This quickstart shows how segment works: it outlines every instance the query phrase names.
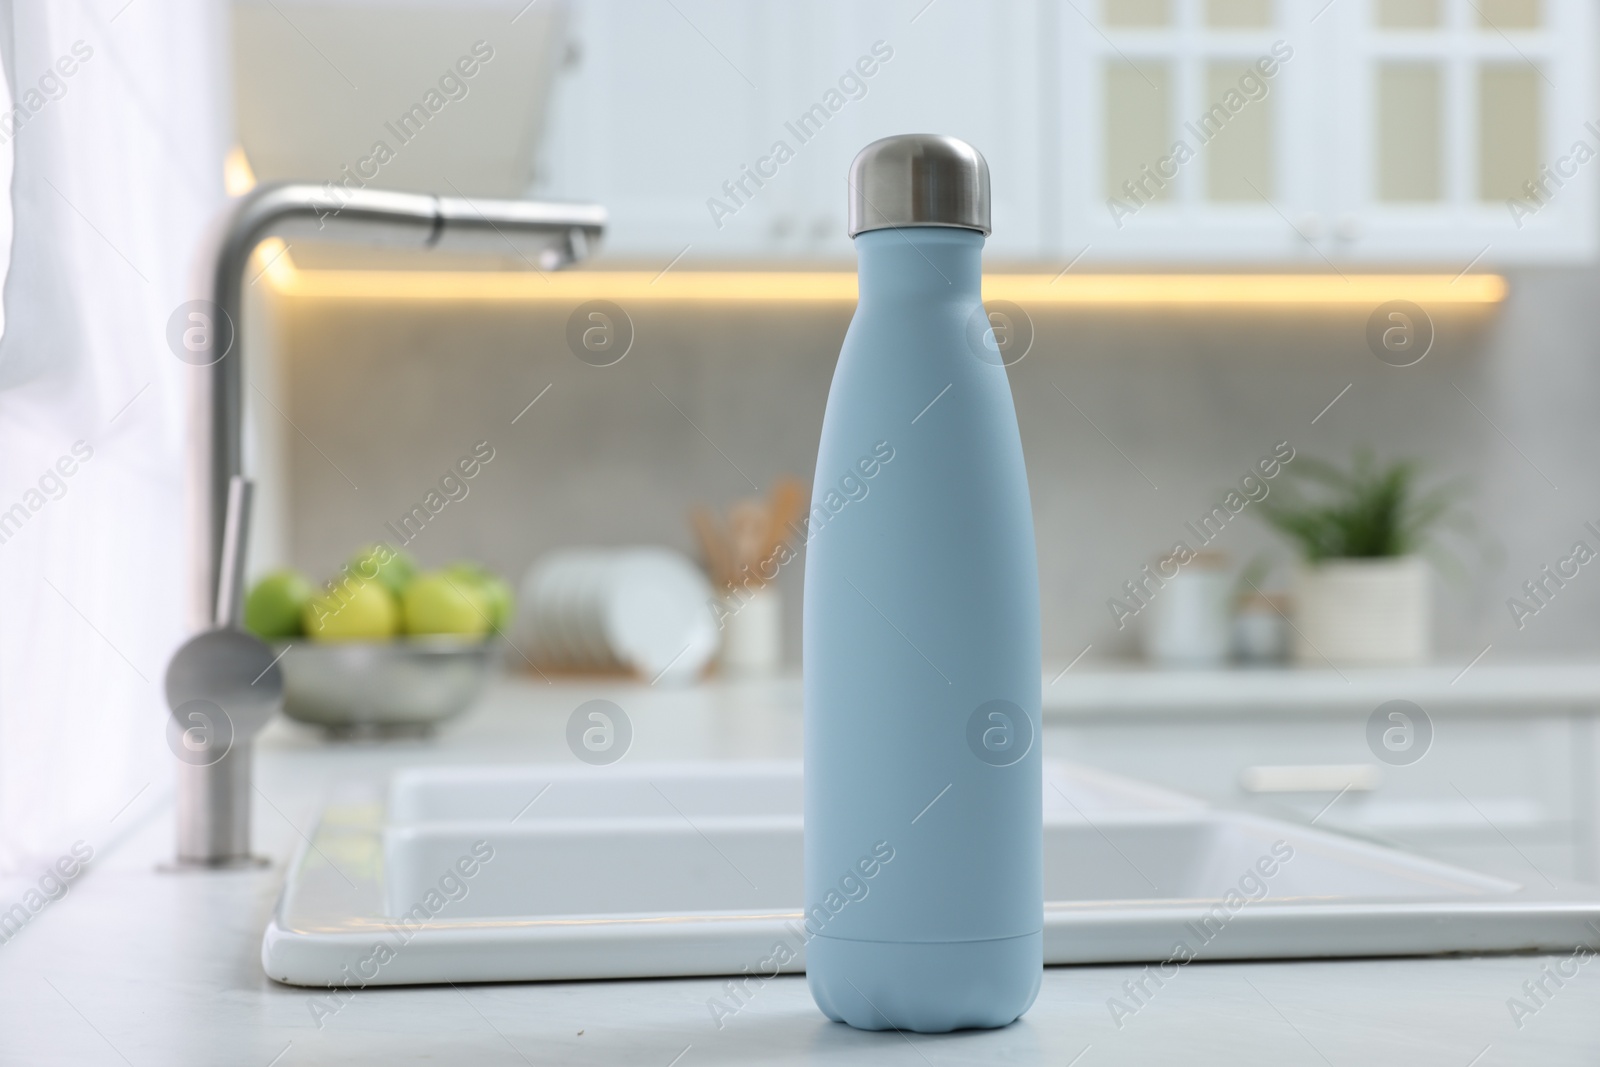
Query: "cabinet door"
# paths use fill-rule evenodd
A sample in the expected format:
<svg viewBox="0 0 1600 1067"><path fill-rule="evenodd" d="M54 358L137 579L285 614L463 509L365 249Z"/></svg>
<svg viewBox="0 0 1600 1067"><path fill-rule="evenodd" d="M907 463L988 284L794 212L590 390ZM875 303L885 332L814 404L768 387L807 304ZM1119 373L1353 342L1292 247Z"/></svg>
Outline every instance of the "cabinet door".
<svg viewBox="0 0 1600 1067"><path fill-rule="evenodd" d="M1600 126L1583 109L1593 99L1594 4L1569 0L1358 0L1335 5L1324 17L1340 51L1337 74L1326 97L1328 144L1340 146L1326 161L1332 177L1327 253L1335 259L1444 262L1452 264L1579 260L1595 253L1594 176L1600 169Z"/></svg>
<svg viewBox="0 0 1600 1067"><path fill-rule="evenodd" d="M1198 714L1188 709L1164 714L1118 709L1101 713L1046 714L1043 744L1047 756L1085 763L1216 803L1375 839L1523 881L1543 884L1543 878L1597 877L1594 812L1595 727L1586 715L1553 710L1454 710L1431 705L1433 740L1423 759L1398 767L1375 759L1365 732L1370 709L1349 706ZM1343 788L1318 780L1326 772L1361 772L1366 780Z"/></svg>
<svg viewBox="0 0 1600 1067"><path fill-rule="evenodd" d="M723 256L837 261L854 255L845 230L847 170L856 152L876 138L908 132L948 133L975 144L990 162L994 190L992 255L1035 259L1041 252L1036 6L1033 0L906 0L868 5L841 0L806 3L681 0L643 5L613 0L585 0L575 5L574 34L581 59L558 90L541 191L547 195L599 200L612 212L607 253L627 258L671 257L688 247L690 260Z"/></svg>
<svg viewBox="0 0 1600 1067"><path fill-rule="evenodd" d="M784 6L772 0L681 0L649 4L618 0L584 0L573 5L572 31L576 61L558 85L539 189L541 195L597 201L611 212L605 251L616 257L667 261L688 249L686 258L761 252L766 228L758 223L774 209L769 198L749 197L732 218L718 217L707 202L727 198L723 183L738 178L752 148L770 135L771 63L782 43L772 31Z"/></svg>
<svg viewBox="0 0 1600 1067"><path fill-rule="evenodd" d="M993 233L986 248L991 259L1039 259L1046 244L1041 227L1040 100L1038 10L1033 0L908 0L876 4L833 0L805 6L806 22L827 28L808 42L817 50L808 56L785 115L791 119L813 105L864 57L892 54L865 83L863 95L844 106L825 132L808 143L794 165L803 176L794 206L793 247L800 255L836 258L852 255L844 229L848 165L863 146L879 138L904 133L944 133L970 142L985 156L991 175Z"/></svg>
<svg viewBox="0 0 1600 1067"><path fill-rule="evenodd" d="M1096 0L1057 8L1059 53L1054 94L1062 105L1055 136L1061 142L1062 255L1087 254L1088 261L1243 260L1320 263L1316 162L1323 140L1307 120L1316 96L1317 72L1326 59L1323 43L1305 30L1306 5L1277 0Z"/></svg>
<svg viewBox="0 0 1600 1067"><path fill-rule="evenodd" d="M1363 262L1451 265L1583 260L1596 252L1594 196L1600 126L1582 111L1593 94L1595 7L1571 0L1347 0L1292 4L1284 0L1065 0L1058 12L1061 59L1057 73L1063 166L1061 251L1095 260L1261 260L1327 269Z"/></svg>

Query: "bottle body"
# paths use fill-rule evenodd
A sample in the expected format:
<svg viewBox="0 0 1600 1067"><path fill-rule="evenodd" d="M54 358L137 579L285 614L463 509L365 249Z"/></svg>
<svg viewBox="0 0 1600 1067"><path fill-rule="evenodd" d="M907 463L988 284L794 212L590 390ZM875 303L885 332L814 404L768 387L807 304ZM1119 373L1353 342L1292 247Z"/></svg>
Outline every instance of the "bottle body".
<svg viewBox="0 0 1600 1067"><path fill-rule="evenodd" d="M824 1013L861 1028L936 1031L1010 1023L1031 1005L1042 976L1042 905L1039 606L1031 507L1009 381L992 348L977 343L987 328L980 301L982 235L973 230L935 226L868 231L857 237L862 293L836 368L824 423L808 532L804 624L805 724L805 872L808 982Z"/></svg>

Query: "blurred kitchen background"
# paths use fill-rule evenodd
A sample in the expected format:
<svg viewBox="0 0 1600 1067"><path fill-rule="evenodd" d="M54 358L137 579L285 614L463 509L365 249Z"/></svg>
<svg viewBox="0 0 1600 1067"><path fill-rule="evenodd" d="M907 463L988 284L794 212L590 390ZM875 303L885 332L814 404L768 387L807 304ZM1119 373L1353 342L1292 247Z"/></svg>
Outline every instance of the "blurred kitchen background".
<svg viewBox="0 0 1600 1067"><path fill-rule="evenodd" d="M915 0L867 5L674 1L240 3L232 19L238 143L229 171L235 193L261 180L343 181L358 166L384 188L600 202L611 215L601 255L581 267L632 322L633 346L618 364L598 368L575 357L566 334L578 297L542 298L539 278L509 257L499 284L469 274L448 285L395 287L392 274L438 264L311 246L263 251L251 335L252 420L265 501L253 570L286 563L323 575L397 519L476 441L491 441L496 459L408 548L427 566L469 556L513 577L556 547L655 544L699 556L690 509L719 510L792 474L809 485L826 394L852 300L747 296L723 273L854 270L843 226L847 162L869 140L906 130L955 134L988 157L995 200L988 272L1043 275L1042 298L1018 300L1035 331L1031 351L1010 369L1034 498L1046 663L1138 656L1144 616L1119 627L1108 603L1283 441L1301 455L1348 464L1357 448L1421 462L1427 483L1462 477L1475 532L1453 545L1462 572L1433 582L1435 657L1463 665L1491 643L1497 656L1590 651L1600 636L1600 583L1575 581L1520 629L1506 602L1600 520L1594 457L1600 445L1593 169L1575 145L1597 149L1593 10L1581 0ZM1287 590L1296 549L1246 509L1211 545L1270 594ZM1369 318L1389 298L1417 302L1435 335L1422 361L1399 368L1368 343ZM1218 300L1185 304L1149 273L1316 274L1299 297L1221 288ZM781 572L785 661L798 665L802 560ZM416 129L394 125L436 86L448 99ZM1390 276L1358 300L1341 291L1375 273ZM477 48L476 74L440 82ZM1195 158L1164 163L1181 139Z"/></svg>

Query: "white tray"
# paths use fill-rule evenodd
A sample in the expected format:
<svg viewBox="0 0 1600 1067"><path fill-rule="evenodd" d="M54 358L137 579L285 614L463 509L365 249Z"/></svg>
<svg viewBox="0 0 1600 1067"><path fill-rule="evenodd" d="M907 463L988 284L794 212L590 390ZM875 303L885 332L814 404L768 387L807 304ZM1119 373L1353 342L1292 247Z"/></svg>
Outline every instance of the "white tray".
<svg viewBox="0 0 1600 1067"><path fill-rule="evenodd" d="M292 864L262 944L263 967L273 979L306 987L735 974L771 958L774 941L787 940L798 953L782 970L801 971L801 781L799 764L728 764L585 767L473 767L412 770L335 799ZM1295 958L1567 949L1600 939L1600 888L1524 886L1312 828L1212 808L1184 797L1090 769L1047 762L1045 797L1045 961L1050 964L1169 960L1181 941L1199 959ZM1287 861L1273 855L1279 841L1294 851Z"/></svg>

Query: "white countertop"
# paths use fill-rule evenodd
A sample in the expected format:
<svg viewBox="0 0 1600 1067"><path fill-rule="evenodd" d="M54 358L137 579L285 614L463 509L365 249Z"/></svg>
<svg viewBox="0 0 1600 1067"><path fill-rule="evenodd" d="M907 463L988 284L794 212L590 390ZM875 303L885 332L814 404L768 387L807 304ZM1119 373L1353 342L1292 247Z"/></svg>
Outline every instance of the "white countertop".
<svg viewBox="0 0 1600 1067"><path fill-rule="evenodd" d="M1492 650L1476 663L1399 668L1235 668L1202 670L1156 669L1140 664L1080 664L1064 671L1065 663L1045 671L1043 690L1044 711L1047 716L1133 712L1188 713L1286 711L1350 707L1368 712L1382 702L1401 698L1428 708L1511 708L1544 709L1600 706L1600 662L1536 661L1494 662Z"/></svg>
<svg viewBox="0 0 1600 1067"><path fill-rule="evenodd" d="M1593 1063L1600 1059L1600 965L1581 969L1517 1029L1506 1004L1554 958L1512 957L1188 965L1117 1028L1106 1003L1140 967L1049 968L1035 1008L1006 1030L935 1036L860 1033L826 1021L811 1003L802 977L774 979L719 1031L706 1005L722 983L707 979L369 989L317 1026L309 992L266 980L258 962L261 934L300 834L312 826L329 787L416 762L571 762L562 736L567 715L582 701L601 695L622 705L634 722L631 759L794 757L801 746L798 682L710 686L668 693L604 681L548 685L516 679L497 685L484 705L428 742L329 744L280 720L258 742L255 825L258 850L273 860L268 869L219 874L162 874L154 866L171 854L171 808L158 797L133 808L66 897L48 906L0 951L0 1064L246 1065L478 1063L644 1064L653 1067L811 1062L928 1065L998 1062L1086 1067L1111 1063L1472 1065ZM19 899L24 883L0 881L0 904Z"/></svg>

